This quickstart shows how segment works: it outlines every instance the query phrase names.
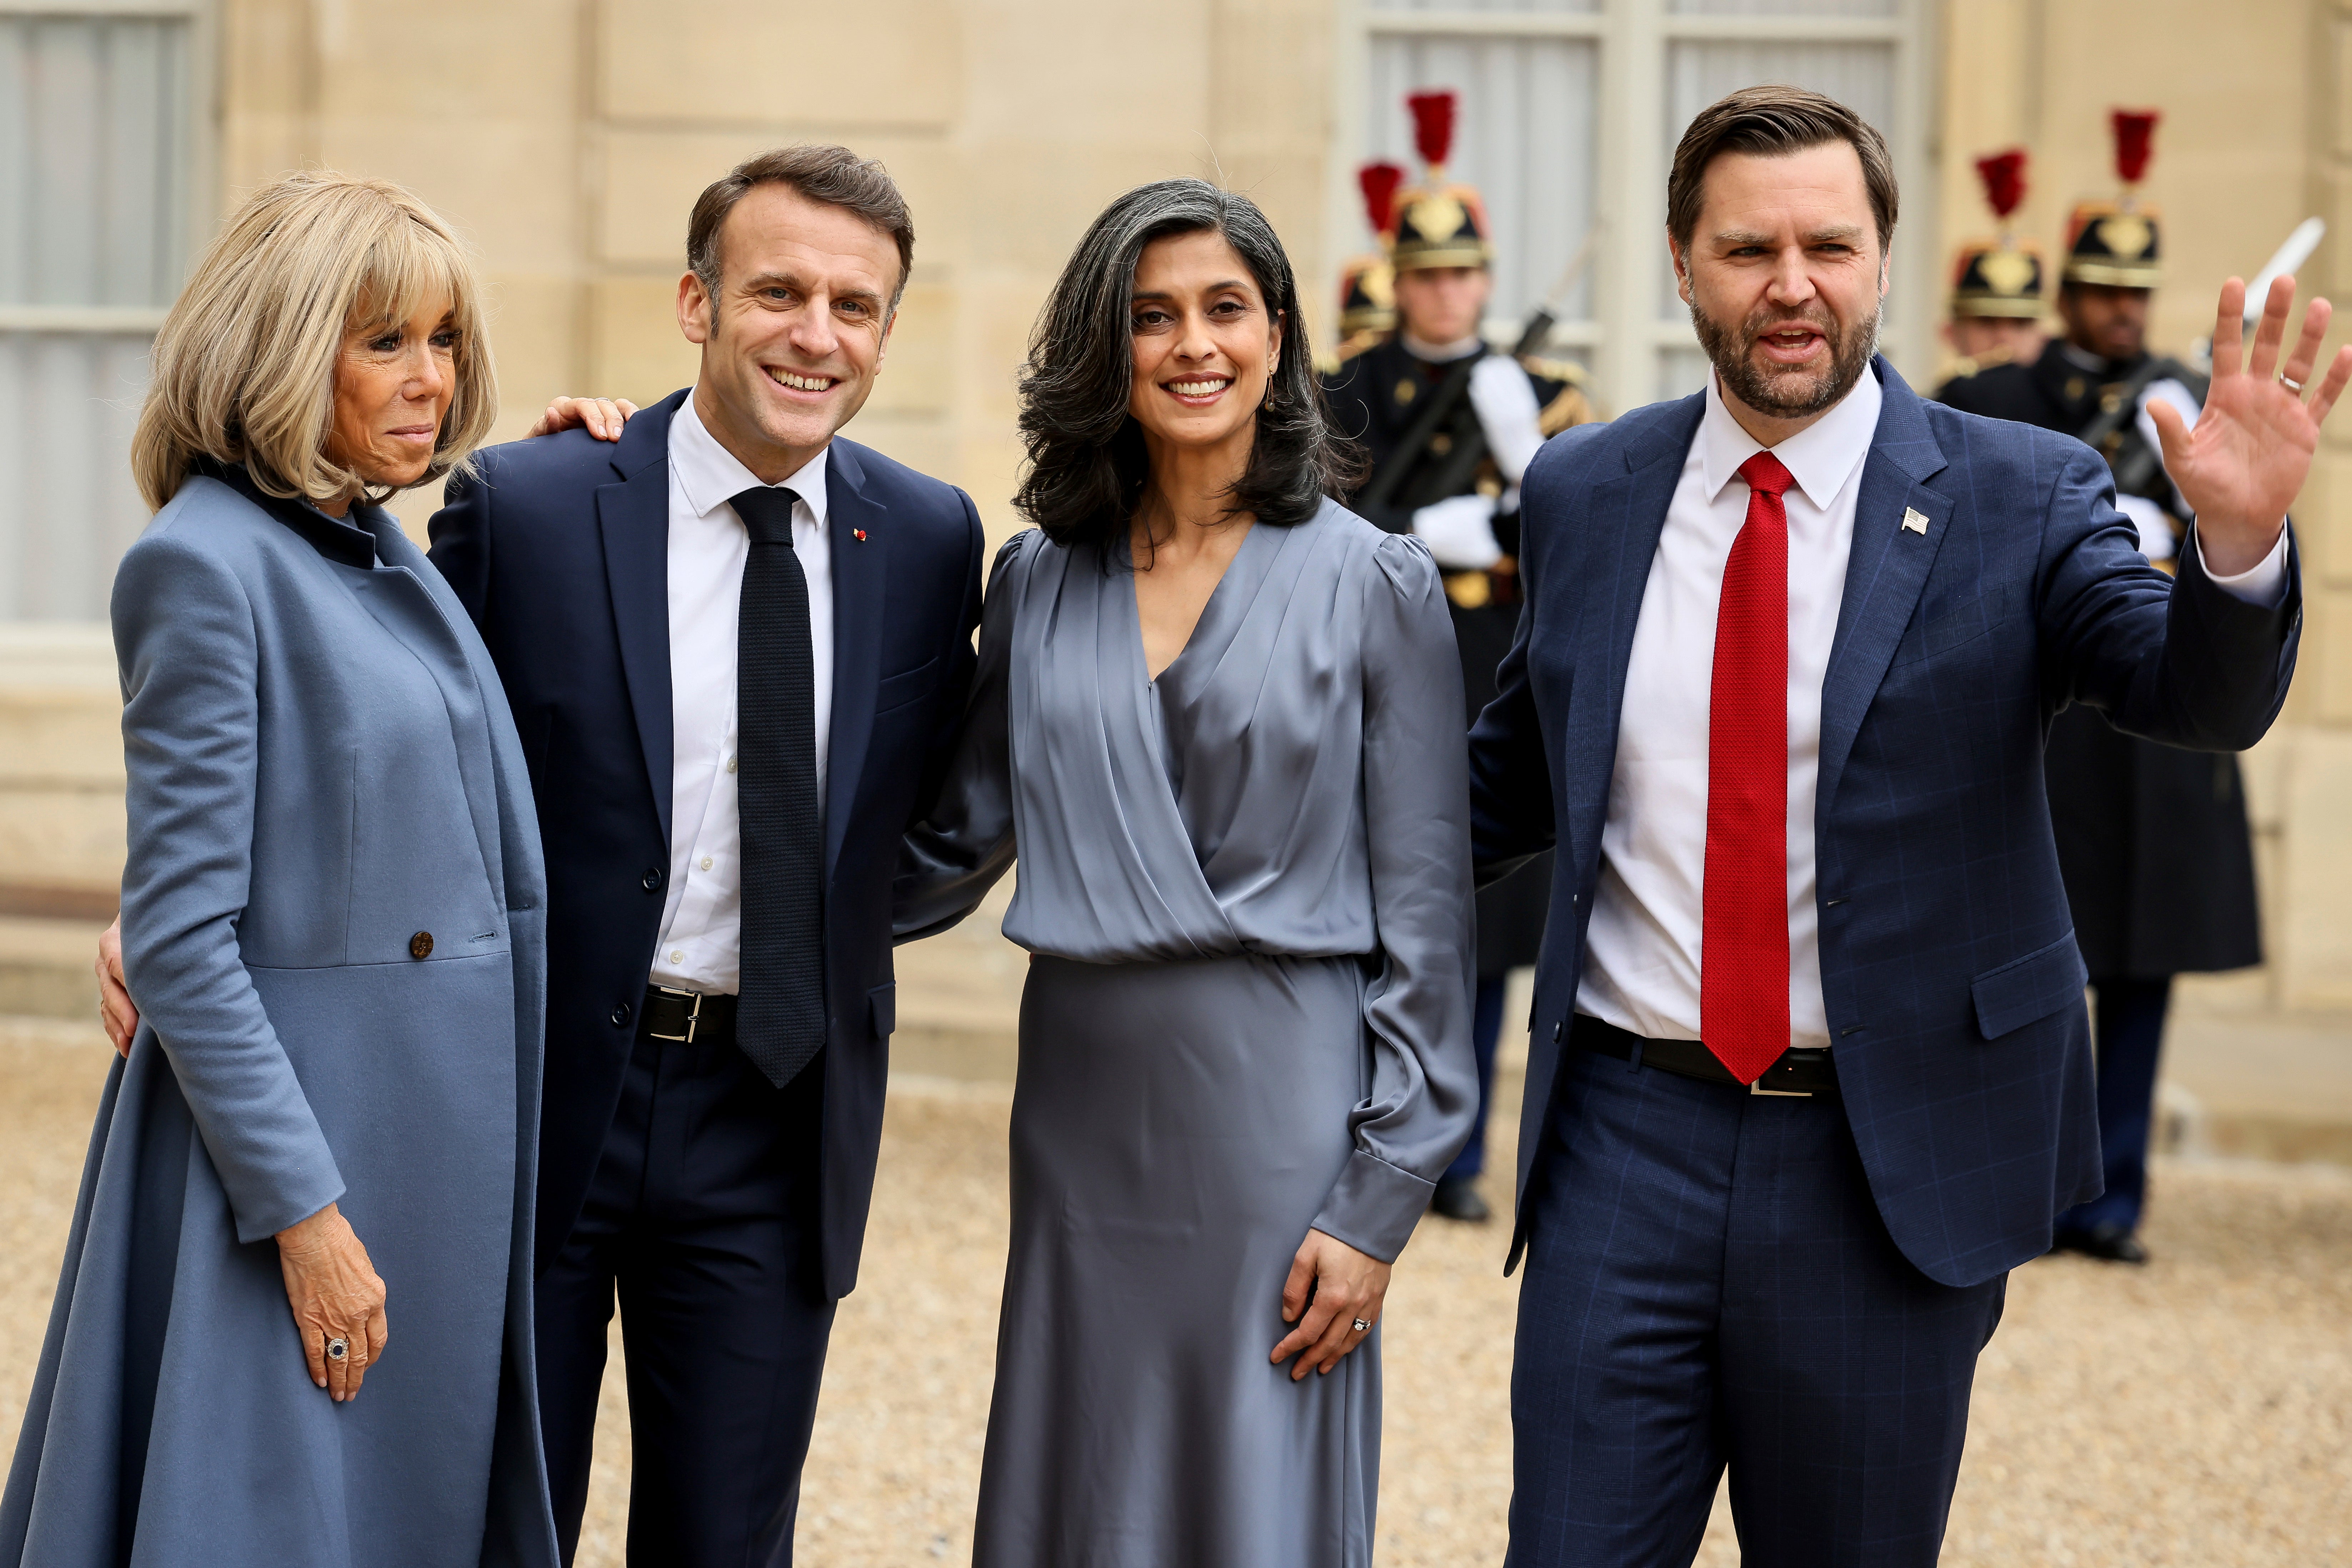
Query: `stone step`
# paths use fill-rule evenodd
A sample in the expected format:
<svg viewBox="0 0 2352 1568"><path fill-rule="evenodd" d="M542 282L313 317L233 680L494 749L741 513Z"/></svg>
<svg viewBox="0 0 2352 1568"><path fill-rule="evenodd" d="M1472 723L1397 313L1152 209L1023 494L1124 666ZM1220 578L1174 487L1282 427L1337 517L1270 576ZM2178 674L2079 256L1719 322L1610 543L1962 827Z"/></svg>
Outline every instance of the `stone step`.
<svg viewBox="0 0 2352 1568"><path fill-rule="evenodd" d="M0 1014L75 1020L96 1019L96 983L93 972L97 938L106 923L104 920L67 920L0 917Z"/></svg>

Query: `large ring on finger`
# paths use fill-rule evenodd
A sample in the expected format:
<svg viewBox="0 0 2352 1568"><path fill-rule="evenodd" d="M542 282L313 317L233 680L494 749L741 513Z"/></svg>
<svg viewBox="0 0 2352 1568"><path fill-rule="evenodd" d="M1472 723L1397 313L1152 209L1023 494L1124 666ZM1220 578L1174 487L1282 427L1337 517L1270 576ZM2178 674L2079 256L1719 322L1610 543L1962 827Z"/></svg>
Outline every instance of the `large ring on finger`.
<svg viewBox="0 0 2352 1568"><path fill-rule="evenodd" d="M1353 1321L1353 1330L1358 1332L1368 1332L1372 1325L1366 1320L1357 1317Z"/></svg>
<svg viewBox="0 0 2352 1568"><path fill-rule="evenodd" d="M347 1339L341 1337L335 1337L328 1341L324 1348L324 1353L328 1359L339 1362L345 1360L349 1353L349 1344Z"/></svg>
<svg viewBox="0 0 2352 1568"><path fill-rule="evenodd" d="M2305 384L2288 376L2282 372L2277 374L2278 381L2299 397L2305 391Z"/></svg>

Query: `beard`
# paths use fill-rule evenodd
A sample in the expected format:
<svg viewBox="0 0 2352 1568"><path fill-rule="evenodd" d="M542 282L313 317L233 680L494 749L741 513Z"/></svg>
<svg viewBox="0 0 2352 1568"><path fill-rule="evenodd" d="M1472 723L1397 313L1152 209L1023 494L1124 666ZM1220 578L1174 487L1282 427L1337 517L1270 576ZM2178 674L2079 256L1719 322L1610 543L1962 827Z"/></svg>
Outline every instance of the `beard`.
<svg viewBox="0 0 2352 1568"><path fill-rule="evenodd" d="M1705 312L1694 298L1689 307L1694 328L1726 390L1755 411L1775 418L1795 418L1819 414L1836 405L1858 383L1876 348L1884 309L1874 300L1870 313L1841 332L1834 316L1820 304L1797 311L1760 310L1733 329L1725 326ZM1758 364L1754 352L1762 336L1799 322L1821 331L1832 353L1829 365L1824 370L1768 369Z"/></svg>

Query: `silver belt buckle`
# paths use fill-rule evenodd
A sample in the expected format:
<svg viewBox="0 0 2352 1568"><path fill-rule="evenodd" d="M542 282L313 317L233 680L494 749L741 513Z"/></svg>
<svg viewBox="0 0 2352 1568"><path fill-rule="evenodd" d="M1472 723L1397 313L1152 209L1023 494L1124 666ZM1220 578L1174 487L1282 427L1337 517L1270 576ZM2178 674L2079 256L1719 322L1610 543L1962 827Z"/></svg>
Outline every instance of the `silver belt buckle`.
<svg viewBox="0 0 2352 1568"><path fill-rule="evenodd" d="M689 998L685 1033L678 1035L662 1034L648 1028L648 1037L673 1042L691 1043L695 1038L702 994L686 990L655 984L653 989L661 995Z"/></svg>
<svg viewBox="0 0 2352 1568"><path fill-rule="evenodd" d="M1814 1098L1815 1090L1780 1090L1767 1089L1762 1086L1771 1070L1769 1066L1765 1072L1748 1086L1751 1096L1780 1098Z"/></svg>

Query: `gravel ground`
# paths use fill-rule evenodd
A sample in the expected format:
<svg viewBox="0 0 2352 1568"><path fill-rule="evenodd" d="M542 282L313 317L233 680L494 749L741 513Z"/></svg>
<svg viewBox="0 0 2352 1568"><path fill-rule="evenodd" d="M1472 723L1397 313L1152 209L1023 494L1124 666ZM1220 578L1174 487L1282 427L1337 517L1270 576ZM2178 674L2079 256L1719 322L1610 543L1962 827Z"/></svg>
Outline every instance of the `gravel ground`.
<svg viewBox="0 0 2352 1568"><path fill-rule="evenodd" d="M2166 1166L2147 1237L2158 1262L2142 1271L2050 1258L2013 1279L2006 1320L1981 1363L1971 1439L1945 1555L1947 1564L2228 1568L2352 1562L2352 1173L2181 1163ZM884 1568L967 1561L1003 1259L1005 1099L1001 1089L931 1083L894 1094L862 1287L842 1308L805 1490L798 1555L815 1568ZM1389 1375L1380 1557L1386 1568L1444 1568L1499 1563L1509 1479L1506 1394L1515 1288L1499 1276L1499 1230L1427 1223L1399 1268L1383 1331ZM44 1324L104 1058L90 1031L54 1024L0 1024L0 1414L20 1409ZM626 1508L625 1413L616 1370L608 1382L597 1483L580 1563L617 1566ZM1726 1568L1738 1558L1720 1507L1700 1563Z"/></svg>

